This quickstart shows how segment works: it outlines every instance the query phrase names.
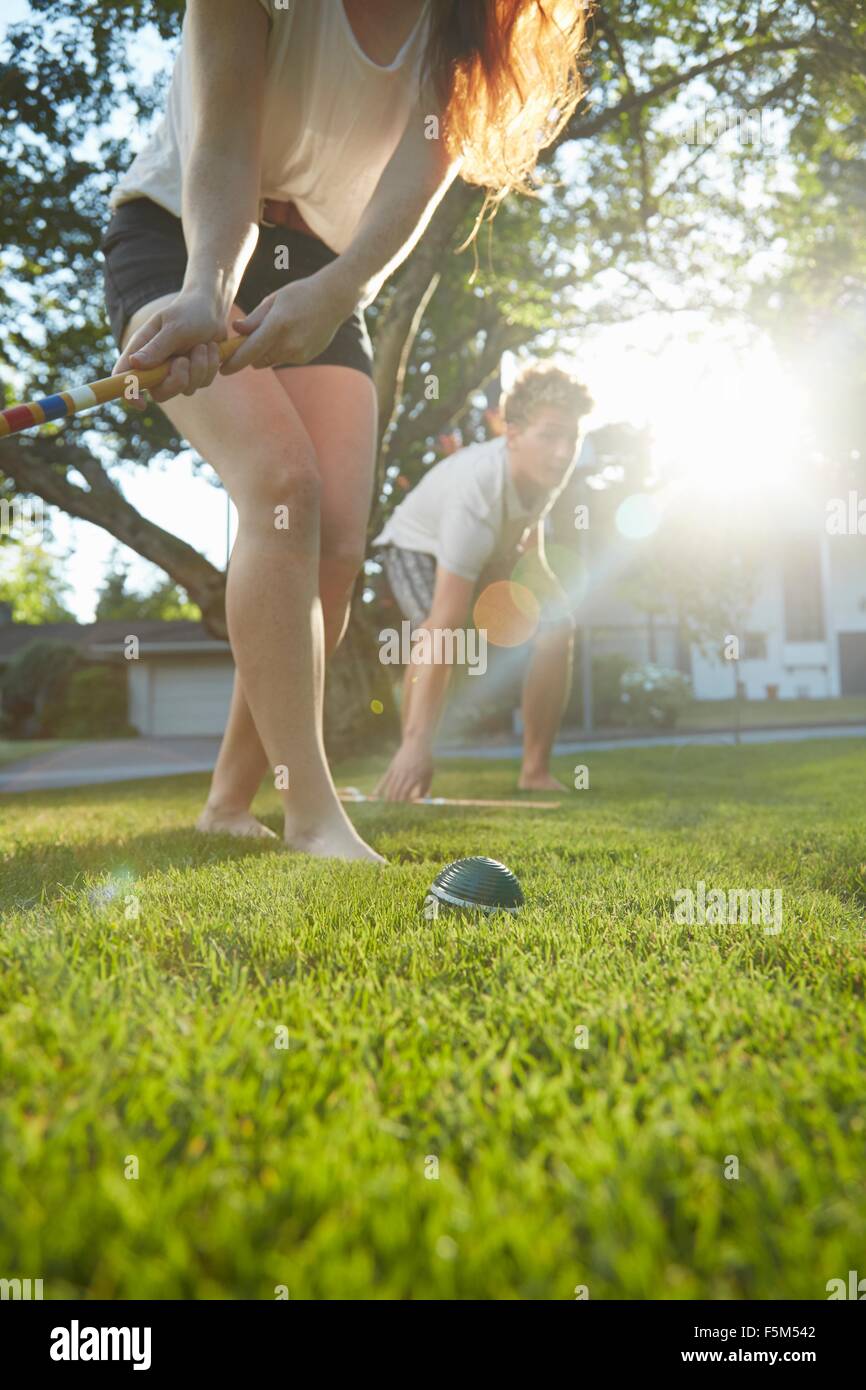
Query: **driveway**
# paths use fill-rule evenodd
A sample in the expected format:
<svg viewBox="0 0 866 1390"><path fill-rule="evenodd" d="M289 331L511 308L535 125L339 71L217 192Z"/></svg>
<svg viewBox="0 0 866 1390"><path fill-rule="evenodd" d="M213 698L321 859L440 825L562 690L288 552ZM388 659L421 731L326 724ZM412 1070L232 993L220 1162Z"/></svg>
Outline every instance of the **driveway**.
<svg viewBox="0 0 866 1390"><path fill-rule="evenodd" d="M218 737L178 738L147 738L81 743L4 766L0 771L0 793L27 792L213 771L220 742ZM629 738L599 739L567 736L556 744L555 755L572 755L584 752L636 748L733 745L735 737L729 733L687 733ZM795 742L814 739L866 738L866 724L742 731L741 740L744 744ZM522 750L519 743L491 741L479 746L442 746L435 749L437 759L460 758L507 759L518 758Z"/></svg>

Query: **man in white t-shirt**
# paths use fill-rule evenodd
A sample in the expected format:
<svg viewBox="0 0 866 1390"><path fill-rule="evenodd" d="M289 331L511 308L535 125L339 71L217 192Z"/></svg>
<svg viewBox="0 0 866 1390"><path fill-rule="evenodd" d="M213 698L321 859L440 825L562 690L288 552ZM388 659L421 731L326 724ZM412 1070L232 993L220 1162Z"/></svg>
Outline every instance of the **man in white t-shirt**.
<svg viewBox="0 0 866 1390"><path fill-rule="evenodd" d="M593 405L585 388L558 368L537 365L526 368L501 405L505 433L482 444L464 448L435 464L391 516L373 542L396 603L415 630L403 685L402 743L376 790L390 801L427 795L433 778L432 743L447 693L455 651L452 635L463 632L473 615L481 638L508 646L531 641L531 654L523 685L523 756L518 785L521 790L565 790L549 769L551 750L570 691L574 624L571 601L546 563L544 548L544 518L564 488L574 468L580 420ZM477 643L463 642L458 651L477 649ZM424 649L424 630L429 634L426 657L418 658ZM502 580L520 586L503 591Z"/></svg>

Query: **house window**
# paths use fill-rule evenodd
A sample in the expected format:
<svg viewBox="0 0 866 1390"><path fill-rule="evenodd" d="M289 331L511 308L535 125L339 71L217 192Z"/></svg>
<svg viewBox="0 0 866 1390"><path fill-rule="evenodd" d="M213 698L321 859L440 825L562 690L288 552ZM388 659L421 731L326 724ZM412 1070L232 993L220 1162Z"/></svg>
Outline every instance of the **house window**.
<svg viewBox="0 0 866 1390"><path fill-rule="evenodd" d="M743 649L743 660L767 660L767 637L766 633L746 632L744 636Z"/></svg>
<svg viewBox="0 0 866 1390"><path fill-rule="evenodd" d="M785 637L788 642L807 642L824 640L825 634L821 569L820 541L804 535L791 538L786 545L783 558L783 582L785 625Z"/></svg>

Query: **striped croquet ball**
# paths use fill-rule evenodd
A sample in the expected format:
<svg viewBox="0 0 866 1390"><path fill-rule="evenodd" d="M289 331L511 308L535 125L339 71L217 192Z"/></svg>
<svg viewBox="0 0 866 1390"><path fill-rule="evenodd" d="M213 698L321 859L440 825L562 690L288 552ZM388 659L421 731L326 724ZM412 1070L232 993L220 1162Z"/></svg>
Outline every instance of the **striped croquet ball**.
<svg viewBox="0 0 866 1390"><path fill-rule="evenodd" d="M491 913L501 911L516 914L524 903L524 897L516 876L504 864L488 857L476 856L452 862L437 875L424 901L424 917L434 918L444 911L461 911Z"/></svg>

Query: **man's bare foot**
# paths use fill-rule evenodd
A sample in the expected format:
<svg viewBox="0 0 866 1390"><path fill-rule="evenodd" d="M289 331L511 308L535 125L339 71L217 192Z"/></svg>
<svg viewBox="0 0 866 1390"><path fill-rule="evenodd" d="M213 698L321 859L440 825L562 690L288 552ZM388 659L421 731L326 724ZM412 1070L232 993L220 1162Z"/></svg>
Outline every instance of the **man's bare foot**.
<svg viewBox="0 0 866 1390"><path fill-rule="evenodd" d="M366 861L386 864L386 860L362 840L348 819L340 817L329 823L313 827L290 827L287 821L284 837L287 848L319 857L351 861Z"/></svg>
<svg viewBox="0 0 866 1390"><path fill-rule="evenodd" d="M196 829L202 833L221 834L250 838L277 839L275 833L264 825L248 811L229 811L206 806L196 823Z"/></svg>
<svg viewBox="0 0 866 1390"><path fill-rule="evenodd" d="M535 791L555 791L564 792L569 789L550 773L546 772L530 773L522 772L519 778L518 785L518 790Z"/></svg>

